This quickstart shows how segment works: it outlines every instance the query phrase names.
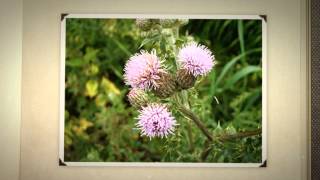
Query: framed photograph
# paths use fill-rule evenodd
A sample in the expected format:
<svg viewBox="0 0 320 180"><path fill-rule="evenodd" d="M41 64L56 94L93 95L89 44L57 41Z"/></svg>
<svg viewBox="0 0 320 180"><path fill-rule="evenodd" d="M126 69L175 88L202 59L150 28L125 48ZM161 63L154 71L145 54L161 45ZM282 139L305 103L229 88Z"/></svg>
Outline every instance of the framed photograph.
<svg viewBox="0 0 320 180"><path fill-rule="evenodd" d="M310 56L308 1L303 0L255 1L248 2L235 0L225 1L212 0L208 1L130 1L126 0L108 1L54 1L44 0L40 1L26 0L23 4L23 17L21 122L20 179L25 180L55 179L64 180L75 179L79 180L124 179L140 180L217 179L233 180L252 179L266 180L275 179L286 179L295 180L306 179L311 175L309 153L310 106L309 93Z"/></svg>
<svg viewBox="0 0 320 180"><path fill-rule="evenodd" d="M224 167L267 167L267 61L267 16L263 15L157 15L115 14L61 14L60 109L59 164L63 166L127 166Z"/></svg>

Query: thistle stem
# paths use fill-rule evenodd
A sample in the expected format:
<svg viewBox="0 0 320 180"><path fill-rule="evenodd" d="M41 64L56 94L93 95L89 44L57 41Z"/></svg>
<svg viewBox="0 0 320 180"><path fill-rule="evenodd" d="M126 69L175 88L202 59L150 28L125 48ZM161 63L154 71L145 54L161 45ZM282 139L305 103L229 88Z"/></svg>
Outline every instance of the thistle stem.
<svg viewBox="0 0 320 180"><path fill-rule="evenodd" d="M206 127L205 126L197 116L191 111L187 109L183 106L181 106L180 109L181 112L186 116L192 120L199 128L206 137L211 141L213 141L213 137Z"/></svg>
<svg viewBox="0 0 320 180"><path fill-rule="evenodd" d="M191 111L184 106L180 106L179 110L182 113L194 122L202 132L207 138L204 149L201 155L201 158L204 162L211 150L212 149L211 144L214 141L222 142L237 139L242 138L259 135L262 133L262 129L261 128L255 129L257 130L239 132L235 134L224 134L219 136L213 137L213 136L208 130L199 118Z"/></svg>
<svg viewBox="0 0 320 180"><path fill-rule="evenodd" d="M220 142L222 142L235 139L248 137L253 136L260 135L262 133L262 129L260 128L255 130L250 131L246 131L235 133L237 134L227 134L220 136L215 139L216 140ZM202 162L203 161L205 161L210 152L212 148L211 143L207 140L205 144L205 147L201 155Z"/></svg>
<svg viewBox="0 0 320 180"><path fill-rule="evenodd" d="M194 144L192 134L192 128L190 123L188 120L187 125L187 130L189 142L189 148L190 152L193 152L194 148Z"/></svg>
<svg viewBox="0 0 320 180"><path fill-rule="evenodd" d="M248 137L252 136L259 135L262 133L262 129L260 128L255 130L249 131L247 131L239 132L235 134L226 134L218 137L217 140L221 142L222 142L235 139Z"/></svg>

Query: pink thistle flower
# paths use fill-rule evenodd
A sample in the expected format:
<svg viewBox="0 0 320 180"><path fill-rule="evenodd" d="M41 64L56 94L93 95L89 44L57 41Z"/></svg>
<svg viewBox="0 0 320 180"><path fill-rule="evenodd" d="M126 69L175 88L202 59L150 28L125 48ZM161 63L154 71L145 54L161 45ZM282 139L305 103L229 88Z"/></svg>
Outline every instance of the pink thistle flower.
<svg viewBox="0 0 320 180"><path fill-rule="evenodd" d="M190 43L186 45L181 49L180 50L178 56L178 61L181 66L182 69L185 69L194 76L196 77L200 75L204 75L211 71L211 70L214 65L214 56L210 50L205 46L194 43Z"/></svg>
<svg viewBox="0 0 320 180"><path fill-rule="evenodd" d="M159 74L166 71L162 68L162 67L160 59L154 54L156 53L150 53L142 51L140 52L142 53L138 53L131 57L128 61L126 65L124 70L125 72L124 76L125 82L128 86L129 85L134 88L138 88L146 90L155 89L158 87L157 80L161 78L160 77Z"/></svg>
<svg viewBox="0 0 320 180"><path fill-rule="evenodd" d="M151 138L156 137L161 137L161 138L166 137L170 134L173 134L174 128L177 124L176 125L176 121L165 105L159 104L150 104L149 106L143 107L138 118L138 123L136 124L141 131L142 131L142 135L145 135Z"/></svg>

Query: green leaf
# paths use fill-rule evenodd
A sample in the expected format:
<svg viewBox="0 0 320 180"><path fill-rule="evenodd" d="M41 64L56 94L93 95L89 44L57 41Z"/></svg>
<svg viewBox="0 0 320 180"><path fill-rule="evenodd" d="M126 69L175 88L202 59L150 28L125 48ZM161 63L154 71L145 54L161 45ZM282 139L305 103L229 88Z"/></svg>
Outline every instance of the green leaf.
<svg viewBox="0 0 320 180"><path fill-rule="evenodd" d="M218 86L221 81L224 77L229 71L236 63L239 60L244 56L247 55L258 52L261 52L261 48L255 48L257 49L253 49L241 54L237 56L232 59L225 65L216 81L215 86Z"/></svg>
<svg viewBox="0 0 320 180"><path fill-rule="evenodd" d="M95 59L99 50L98 50L91 48L87 48L86 51L86 53L83 58L84 58L84 61L87 62L91 61Z"/></svg>
<svg viewBox="0 0 320 180"><path fill-rule="evenodd" d="M66 66L75 67L80 67L84 65L85 63L85 61L84 60L79 58L75 58L75 59L66 60Z"/></svg>
<svg viewBox="0 0 320 180"><path fill-rule="evenodd" d="M85 94L90 97L93 97L97 94L98 90L98 82L95 80L90 80L86 82L86 92Z"/></svg>
<svg viewBox="0 0 320 180"><path fill-rule="evenodd" d="M241 53L242 55L245 51L245 46L244 37L243 22L242 20L238 20L238 33L240 45ZM245 55L241 57L243 58L241 58L243 63L245 63L246 59L245 56Z"/></svg>
<svg viewBox="0 0 320 180"><path fill-rule="evenodd" d="M239 71L226 81L226 83L225 88L229 88L237 82L237 81L251 73L258 72L259 72L261 71L261 67L257 66L248 66L244 68Z"/></svg>
<svg viewBox="0 0 320 180"><path fill-rule="evenodd" d="M97 74L98 72L99 74L99 66L95 64L93 64L89 65L86 69L86 74L89 76L93 76Z"/></svg>
<svg viewBox="0 0 320 180"><path fill-rule="evenodd" d="M140 47L139 45L139 49L146 45L150 43L152 43L160 39L161 35L156 35L150 38L146 38L142 41Z"/></svg>
<svg viewBox="0 0 320 180"><path fill-rule="evenodd" d="M221 39L221 36L224 31L225 33L225 28L233 21L231 20L226 20L223 24L219 31L217 38L217 39Z"/></svg>
<svg viewBox="0 0 320 180"><path fill-rule="evenodd" d="M98 151L92 148L87 154L85 161L86 159L86 161L95 162L101 162L101 159Z"/></svg>
<svg viewBox="0 0 320 180"><path fill-rule="evenodd" d="M120 49L128 56L131 56L131 52L125 47L126 46L122 44L119 40L112 38L112 40L119 48Z"/></svg>
<svg viewBox="0 0 320 180"><path fill-rule="evenodd" d="M258 98L262 96L261 87L260 88L255 90L252 94L247 101L246 105L244 109L245 110L247 110L252 107L252 106L257 99L258 101Z"/></svg>
<svg viewBox="0 0 320 180"><path fill-rule="evenodd" d="M111 81L105 77L103 77L101 83L101 85L107 94L111 93L116 95L119 96L121 92L120 91L116 85Z"/></svg>

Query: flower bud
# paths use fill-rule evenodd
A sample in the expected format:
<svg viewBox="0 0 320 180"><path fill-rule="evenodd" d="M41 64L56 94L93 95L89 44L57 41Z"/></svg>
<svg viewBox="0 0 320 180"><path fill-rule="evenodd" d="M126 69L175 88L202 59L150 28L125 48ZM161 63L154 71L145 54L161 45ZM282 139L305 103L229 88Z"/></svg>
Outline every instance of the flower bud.
<svg viewBox="0 0 320 180"><path fill-rule="evenodd" d="M174 26L175 26L177 21L174 19L160 19L160 25L164 28L170 28Z"/></svg>
<svg viewBox="0 0 320 180"><path fill-rule="evenodd" d="M149 19L136 19L136 23L137 27L144 31L147 31L151 29L153 22Z"/></svg>
<svg viewBox="0 0 320 180"><path fill-rule="evenodd" d="M180 69L177 71L177 75L176 79L178 86L182 89L188 89L194 86L196 79L196 77L191 73L185 69Z"/></svg>
<svg viewBox="0 0 320 180"><path fill-rule="evenodd" d="M182 26L188 24L189 20L187 19L179 19L177 20L179 24L180 25Z"/></svg>
<svg viewBox="0 0 320 180"><path fill-rule="evenodd" d="M162 98L166 98L173 94L176 90L176 83L174 78L171 74L167 73L161 73L159 76L159 78L156 83L157 83L157 86L153 91L157 96Z"/></svg>
<svg viewBox="0 0 320 180"><path fill-rule="evenodd" d="M175 26L182 26L188 24L188 19L160 19L159 21L160 25L164 28L171 28Z"/></svg>
<svg viewBox="0 0 320 180"><path fill-rule="evenodd" d="M147 95L142 89L136 88L132 88L129 92L127 96L129 101L131 105L137 108L140 108L147 105L148 101L148 99Z"/></svg>

